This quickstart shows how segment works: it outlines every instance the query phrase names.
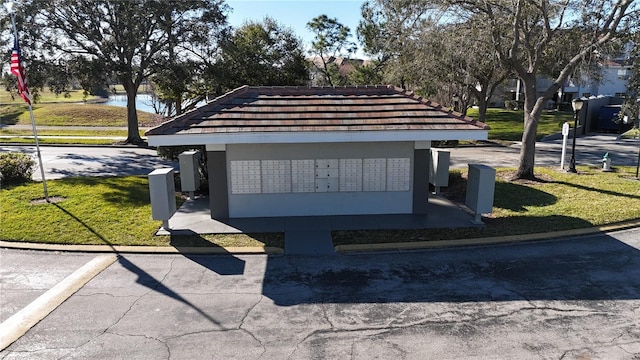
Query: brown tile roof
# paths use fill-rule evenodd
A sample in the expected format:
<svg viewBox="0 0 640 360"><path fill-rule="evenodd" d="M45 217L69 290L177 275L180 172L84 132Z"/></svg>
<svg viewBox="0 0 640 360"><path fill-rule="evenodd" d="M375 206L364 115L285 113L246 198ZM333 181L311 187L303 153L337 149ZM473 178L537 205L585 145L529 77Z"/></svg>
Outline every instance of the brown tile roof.
<svg viewBox="0 0 640 360"><path fill-rule="evenodd" d="M217 134L257 132L316 132L347 131L423 130L488 130L486 125L417 96L412 93L391 86L325 87L257 87L243 86L213 100L200 108L181 115L146 132L146 135Z"/></svg>

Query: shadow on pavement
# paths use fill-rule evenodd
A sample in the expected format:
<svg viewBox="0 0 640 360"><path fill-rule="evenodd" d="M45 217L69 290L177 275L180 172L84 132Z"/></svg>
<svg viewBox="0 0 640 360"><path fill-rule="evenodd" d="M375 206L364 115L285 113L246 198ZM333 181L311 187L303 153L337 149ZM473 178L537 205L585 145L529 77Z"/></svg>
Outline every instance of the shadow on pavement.
<svg viewBox="0 0 640 360"><path fill-rule="evenodd" d="M605 300L640 300L640 250L608 236L508 245L378 254L364 254L327 257L300 257L270 258L267 264L262 293L282 307L308 303L377 303L400 302L484 302L497 301L556 300L592 301Z"/></svg>
<svg viewBox="0 0 640 360"><path fill-rule="evenodd" d="M112 176L135 175L146 175L155 168L162 167L177 167L177 163L173 162L162 160L155 155L147 154L140 154L130 151L123 150L118 155L108 156L92 156L80 154L67 154L60 157L60 160L73 160L71 163L75 168L56 168L54 164L47 164L48 172L65 176Z"/></svg>
<svg viewBox="0 0 640 360"><path fill-rule="evenodd" d="M193 254L189 253L194 247L209 248L214 247L222 250L223 248L212 243L194 232L187 233L184 231L180 231L179 235L171 234L170 239L170 245L178 249L183 256L205 268L215 272L220 275L240 275L244 274L245 266L245 261L234 256L227 252L225 256L210 256Z"/></svg>
<svg viewBox="0 0 640 360"><path fill-rule="evenodd" d="M205 311L162 283L163 279L157 279L118 253L114 245L75 215L70 212L59 205L54 203L53 205L74 219L89 231L99 238L107 245L111 247L114 253L118 255L118 263L125 269L137 276L136 282L153 291L170 297L188 306L212 323L221 326L221 323L215 319ZM209 258L185 255L186 257L210 270L214 271L221 275L237 275L244 273L244 261L233 257L209 257ZM221 259L225 261L218 261Z"/></svg>

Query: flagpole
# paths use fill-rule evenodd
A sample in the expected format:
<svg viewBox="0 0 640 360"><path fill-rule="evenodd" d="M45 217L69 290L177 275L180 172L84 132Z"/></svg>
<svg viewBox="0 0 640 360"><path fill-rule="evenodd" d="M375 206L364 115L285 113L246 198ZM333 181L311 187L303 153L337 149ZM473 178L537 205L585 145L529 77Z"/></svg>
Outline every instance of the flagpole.
<svg viewBox="0 0 640 360"><path fill-rule="evenodd" d="M36 147L37 154L39 165L43 186L44 194L46 202L50 202L49 199L48 192L45 175L39 144L36 125L35 123L32 105L29 102L29 107L30 115L34 136Z"/></svg>
<svg viewBox="0 0 640 360"><path fill-rule="evenodd" d="M36 149L39 165L42 180L45 199L48 204L50 202L49 198L44 169L40 150L38 137L37 134L37 130L34 117L33 110L31 103L31 97L27 90L26 94L29 101L27 101L29 108L31 122L35 141ZM18 35L16 23L15 18L15 12L13 11L11 2L9 2L10 6L9 11L11 15L12 24L14 33L14 38L17 43Z"/></svg>

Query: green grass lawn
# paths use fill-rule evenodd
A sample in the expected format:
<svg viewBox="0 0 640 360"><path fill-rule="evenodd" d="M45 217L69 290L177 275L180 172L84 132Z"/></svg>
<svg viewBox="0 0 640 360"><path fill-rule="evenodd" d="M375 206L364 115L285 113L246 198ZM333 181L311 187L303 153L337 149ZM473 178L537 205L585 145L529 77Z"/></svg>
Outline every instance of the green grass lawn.
<svg viewBox="0 0 640 360"><path fill-rule="evenodd" d="M179 236L153 236L161 225L161 221L152 220L149 198L148 181L146 177L130 177L81 177L47 181L50 197L63 199L55 203L40 202L35 204L31 201L43 198L43 188L41 183L31 183L0 190L0 218L2 222L0 229L0 240L17 241L70 244L180 246L283 246L283 234ZM182 202L178 197L178 205Z"/></svg>
<svg viewBox="0 0 640 360"><path fill-rule="evenodd" d="M33 106L34 114L34 118L37 125L58 126L101 126L124 127L127 125L127 112L126 108L103 105L91 104L37 104ZM0 106L0 117L2 124L17 124L30 125L31 123L29 111L27 106L22 104L15 105L6 105ZM138 111L139 126L145 126L153 121L154 114Z"/></svg>
<svg viewBox="0 0 640 360"><path fill-rule="evenodd" d="M82 90L73 90L66 94L56 94L47 89L39 92L38 103L63 102L81 102L85 100L93 99L96 98L90 95L86 99ZM11 93L5 90L0 90L0 104L24 104L24 100L18 95L14 93L13 98Z"/></svg>
<svg viewBox="0 0 640 360"><path fill-rule="evenodd" d="M343 231L334 231L334 245L341 245L359 243L378 243L445 240L513 235L566 230L606 225L631 220L640 219L640 181L635 179L635 167L616 167L616 172L606 173L596 168L578 167L579 175L572 174L548 168L537 168L536 172L543 182L513 182L506 180L514 171L509 169L498 169L493 212L483 220L486 224L486 228L407 230ZM464 189L466 172L452 171L450 186ZM459 193L454 196L464 203L464 195Z"/></svg>
<svg viewBox="0 0 640 360"><path fill-rule="evenodd" d="M54 204L32 204L33 200L43 198L42 183L31 183L0 190L0 240L71 244L89 244L179 246L264 246L284 247L282 233L269 234L180 236L153 236L162 223L152 220L147 177L84 177L47 181L50 196L64 199ZM579 167L580 173L576 175L545 168L536 169L542 182L511 182L503 179L509 177L513 170L499 169L493 213L485 220L486 228L370 231L339 231L334 233L334 244L369 243L438 240L485 237L555 231L604 225L640 218L640 181L633 178L635 167L616 167L617 172L605 173L595 168ZM464 189L466 173L452 170L450 188ZM464 198L463 194L453 192L450 196Z"/></svg>
<svg viewBox="0 0 640 360"><path fill-rule="evenodd" d="M486 119L486 123L490 126L489 139L494 140L521 141L523 129L523 110L511 110L495 108L491 108L487 110ZM545 136L561 131L563 123L567 121L573 122L573 114L569 112L544 111L541 117L538 125L537 138L538 140ZM467 115L472 117L477 118L478 110L473 108L468 110Z"/></svg>
<svg viewBox="0 0 640 360"><path fill-rule="evenodd" d="M68 130L67 129L59 130L38 129L37 131L39 136L100 136L127 137L127 131L118 129L110 130L76 130L72 129ZM20 130L2 128L0 131L0 135L9 136L9 135L24 136L33 136L33 130L26 130L18 129ZM140 135L144 135L144 131L139 131Z"/></svg>

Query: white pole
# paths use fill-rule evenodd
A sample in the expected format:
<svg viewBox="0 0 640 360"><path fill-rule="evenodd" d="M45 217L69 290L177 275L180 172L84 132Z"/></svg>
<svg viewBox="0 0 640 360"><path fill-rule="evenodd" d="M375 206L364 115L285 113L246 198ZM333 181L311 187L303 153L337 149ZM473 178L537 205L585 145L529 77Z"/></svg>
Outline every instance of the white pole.
<svg viewBox="0 0 640 360"><path fill-rule="evenodd" d="M562 144L561 165L561 169L564 170L565 159L566 155L566 151L568 139L569 129L569 124L570 123L566 122L563 124L562 131L563 140Z"/></svg>
<svg viewBox="0 0 640 360"><path fill-rule="evenodd" d="M28 103L33 132L36 146L37 155L43 184L44 194L46 202L49 202L48 192L41 154L40 151L39 144L35 122L33 113L33 109L31 103L32 100L30 94L27 92ZM11 15L12 25L14 33L14 41L18 41L18 35L16 23L15 18L15 13L12 8L13 4L12 2L7 2L8 8L7 8ZM22 61L22 59L19 60Z"/></svg>
<svg viewBox="0 0 640 360"><path fill-rule="evenodd" d="M29 104L29 108L31 121L33 130L36 147L37 154L39 165L42 180L43 184L44 194L46 202L49 202L48 192L45 175L39 144L38 138L37 131L34 118L33 111L31 104Z"/></svg>

